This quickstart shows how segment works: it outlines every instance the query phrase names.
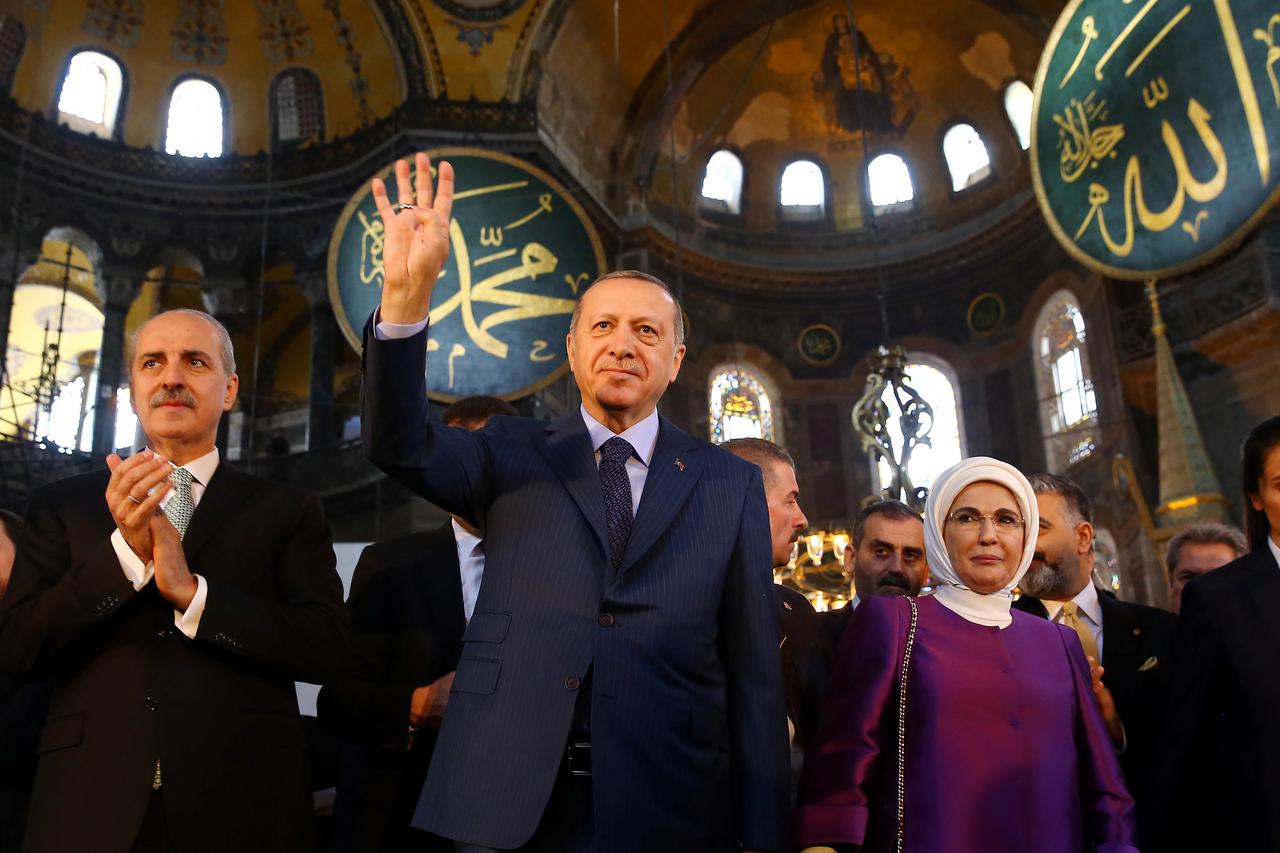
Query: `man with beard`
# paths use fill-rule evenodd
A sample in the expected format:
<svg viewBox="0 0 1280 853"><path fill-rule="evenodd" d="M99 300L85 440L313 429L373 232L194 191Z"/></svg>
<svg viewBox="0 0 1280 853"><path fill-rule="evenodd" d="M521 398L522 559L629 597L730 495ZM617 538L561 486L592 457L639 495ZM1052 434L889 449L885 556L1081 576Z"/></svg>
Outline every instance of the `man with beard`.
<svg viewBox="0 0 1280 853"><path fill-rule="evenodd" d="M1128 787L1138 808L1140 831L1149 821L1148 772L1156 752L1169 685L1177 618L1163 610L1119 600L1092 585L1094 532L1091 501L1074 481L1051 474L1038 474L1029 478L1037 494L1040 518L1037 548L1032 565L1021 583L1022 596L1013 607L1070 626L1077 634L1094 671L1094 690L1117 749Z"/></svg>
<svg viewBox="0 0 1280 853"><path fill-rule="evenodd" d="M854 523L850 546L845 553L845 568L854 580L855 597L844 607L822 615L824 636L830 651L834 656L849 619L861 600L877 594L919 595L929 573L925 552L923 523L920 515L903 503L893 500L880 500L871 503L862 509Z"/></svg>

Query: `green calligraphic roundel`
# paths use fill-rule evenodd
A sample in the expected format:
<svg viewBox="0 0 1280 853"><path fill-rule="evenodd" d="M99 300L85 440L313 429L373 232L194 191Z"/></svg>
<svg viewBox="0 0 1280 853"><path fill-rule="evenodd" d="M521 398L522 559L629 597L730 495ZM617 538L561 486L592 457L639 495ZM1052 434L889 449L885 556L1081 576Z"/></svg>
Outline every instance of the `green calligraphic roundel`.
<svg viewBox="0 0 1280 853"><path fill-rule="evenodd" d="M530 394L562 375L568 366L564 337L580 290L605 271L603 246L590 220L569 191L548 174L526 162L501 153L472 148L448 148L429 151L433 164L447 159L456 171L455 199L450 226L451 252L433 292L428 348L427 387L431 398L446 402L481 393L511 400ZM381 300L383 228L367 181L348 203L339 220L329 250L329 288L336 316L353 348L360 349L363 326ZM395 192L390 168L379 174Z"/></svg>
<svg viewBox="0 0 1280 853"><path fill-rule="evenodd" d="M1175 275L1209 262L1235 246L1276 201L1280 181L1280 8L1271 0L1072 0L1056 24L1037 72L1032 127L1031 158L1036 194L1053 233L1077 260L1110 276L1137 280Z"/></svg>

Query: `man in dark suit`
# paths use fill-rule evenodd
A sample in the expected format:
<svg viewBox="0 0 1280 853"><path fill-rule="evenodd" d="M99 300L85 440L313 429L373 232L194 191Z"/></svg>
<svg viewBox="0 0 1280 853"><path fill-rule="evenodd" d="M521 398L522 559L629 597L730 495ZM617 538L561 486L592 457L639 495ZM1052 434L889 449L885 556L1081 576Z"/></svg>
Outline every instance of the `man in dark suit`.
<svg viewBox="0 0 1280 853"><path fill-rule="evenodd" d="M1160 853L1272 853L1280 849L1280 704L1280 628L1276 619L1280 603L1280 417L1272 417L1255 426L1242 447L1241 478L1249 553L1190 582L1183 591L1175 669L1163 746L1153 778L1159 797Z"/></svg>
<svg viewBox="0 0 1280 853"><path fill-rule="evenodd" d="M1123 601L1093 585L1093 548L1092 503L1075 482L1053 474L1037 474L1029 478L1037 494L1040 522L1035 558L1021 585L1023 596L1014 604L1016 608L1074 628L1094 670L1094 691L1118 751L1127 786L1137 805L1140 828L1145 835L1150 829L1152 804L1147 781L1158 748L1171 675L1176 618L1167 611Z"/></svg>
<svg viewBox="0 0 1280 853"><path fill-rule="evenodd" d="M455 519L441 527L370 545L364 550L354 572L347 608L352 622L354 667L346 679L323 687L318 698L319 720L346 740L342 750L335 807L334 853L414 850L420 853L453 851L453 844L409 825L420 794L462 646L463 630L473 611L484 568L483 543L478 531L463 519ZM514 406L492 396L467 397L449 406L440 418L446 426L479 429L494 415L518 416Z"/></svg>
<svg viewBox="0 0 1280 853"><path fill-rule="evenodd" d="M28 853L163 851L225 853L229 850L312 851L312 802L294 680L321 682L344 670L349 652L349 634L330 540L317 497L294 488L260 480L221 463L214 444L219 418L235 401L238 384L227 330L202 311L167 311L143 325L130 346L131 397L149 447L125 460L108 456L109 469L63 480L32 493L27 530L0 618L0 667L9 672L45 671L55 680L50 712L43 731L24 849Z"/></svg>
<svg viewBox="0 0 1280 853"><path fill-rule="evenodd" d="M798 776L804 753L815 731L828 676L819 619L808 599L800 591L775 583L782 631L780 645L789 721L792 735L792 765L794 774ZM795 538L808 527L808 521L800 506L794 459L786 449L771 441L757 438L742 438L724 442L721 447L761 468L770 524L774 571L788 563Z"/></svg>
<svg viewBox="0 0 1280 853"><path fill-rule="evenodd" d="M434 204L426 156L418 155L416 205L407 162L395 164L400 210L393 210L381 180L372 189L384 226L384 285L379 309L365 331L363 439L373 462L438 505L480 526L486 533L486 572L414 824L458 841L460 849L607 850L612 853L786 848L789 772L768 521L759 469L684 433L657 415L656 403L678 371L684 353L681 309L663 282L641 273L615 274L591 285L580 295L565 343L583 406L552 423L502 417L476 433L429 424L425 416L426 325L434 282L448 252L453 169L442 162Z"/></svg>
<svg viewBox="0 0 1280 853"><path fill-rule="evenodd" d="M49 683L43 679L29 681L0 676L0 853L19 853L36 763L38 741L48 705ZM0 510L0 603L4 599L24 524L19 516L7 510Z"/></svg>

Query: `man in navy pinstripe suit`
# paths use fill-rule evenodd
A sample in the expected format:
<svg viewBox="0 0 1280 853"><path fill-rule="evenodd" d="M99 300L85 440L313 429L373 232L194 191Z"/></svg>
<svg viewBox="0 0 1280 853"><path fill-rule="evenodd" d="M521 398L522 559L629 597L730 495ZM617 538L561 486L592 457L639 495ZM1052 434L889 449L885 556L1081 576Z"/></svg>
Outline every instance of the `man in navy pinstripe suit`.
<svg viewBox="0 0 1280 853"><path fill-rule="evenodd" d="M684 352L681 310L664 283L638 272L608 275L582 293L567 337L568 357L583 399L582 408L552 423L499 417L475 433L429 423L425 403L426 330L432 287L448 253L453 171L443 162L434 199L425 155L418 154L416 189L403 160L395 167L400 206L394 209L380 180L372 188L385 227L383 300L365 332L363 430L370 459L402 483L486 531L486 573L414 824L456 841L459 850L654 852L784 850L787 845L788 746L771 567L769 523L759 469L679 430L657 414L656 403L677 374Z"/></svg>

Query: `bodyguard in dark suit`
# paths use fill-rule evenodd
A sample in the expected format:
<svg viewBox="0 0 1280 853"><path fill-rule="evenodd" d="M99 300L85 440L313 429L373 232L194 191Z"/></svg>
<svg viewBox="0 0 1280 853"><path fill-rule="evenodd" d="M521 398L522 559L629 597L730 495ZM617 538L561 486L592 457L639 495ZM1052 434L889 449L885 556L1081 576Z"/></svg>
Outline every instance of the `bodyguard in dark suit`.
<svg viewBox="0 0 1280 853"><path fill-rule="evenodd" d="M814 733L827 684L828 672L819 619L808 599L799 591L775 583L781 625L780 646L787 706L792 735L792 770L798 776L803 755ZM741 438L724 442L720 447L761 468L769 518L774 571L788 563L795 538L808 527L808 521L800 506L794 459L786 449L769 440L757 438Z"/></svg>
<svg viewBox="0 0 1280 853"><path fill-rule="evenodd" d="M356 567L347 606L352 621L354 665L346 679L323 687L318 696L318 719L343 738L334 811L334 853L413 850L417 853L454 850L452 843L410 826L426 773L462 645L463 630L473 611L484 568L483 543L478 531L459 518L439 528L370 545L363 552ZM478 396L461 399L445 409L441 420L447 425L479 430L494 415L516 416L514 406L494 397Z"/></svg>
<svg viewBox="0 0 1280 853"><path fill-rule="evenodd" d="M335 808L335 851L452 850L452 846L409 826L435 743L435 728L411 724L411 706L415 691L452 673L457 665L465 622L457 552L451 523L438 528L370 545L363 552L355 570L348 605L352 623L354 667L350 678L323 687L318 698L319 721L352 743L342 751Z"/></svg>
<svg viewBox="0 0 1280 853"><path fill-rule="evenodd" d="M1170 612L1125 601L1092 585L1093 559L1092 502L1074 482L1056 475L1038 474L1029 478L1036 492L1041 521L1034 563L1020 585L1024 594L1013 607L1067 625L1076 631L1094 669L1094 690L1117 749L1128 789L1136 802L1140 833L1146 838L1152 827L1152 799L1148 784L1153 760L1161 748L1161 733L1171 677L1176 618Z"/></svg>
<svg viewBox="0 0 1280 853"><path fill-rule="evenodd" d="M1277 416L1257 425L1243 444L1241 480L1246 511L1246 534L1252 552L1191 582L1183 591L1175 670L1166 732L1154 779L1159 795L1160 851L1234 853L1280 852L1280 706L1280 488L1280 420Z"/></svg>
<svg viewBox="0 0 1280 853"><path fill-rule="evenodd" d="M164 851L223 853L230 850L311 851L312 798L294 680L320 682L343 670L348 652L348 632L331 544L318 499L295 488L263 481L220 463L214 443L219 416L234 403L237 386L230 340L219 323L201 312L173 311L155 317L140 329L130 350L131 394L150 448L124 460L108 457L110 470L74 477L35 491L29 501L28 528L0 618L0 667L10 672L47 671L55 685L43 734L24 848L29 853Z"/></svg>
<svg viewBox="0 0 1280 853"><path fill-rule="evenodd" d="M785 705L781 683L767 513L758 469L679 430L656 414L656 402L677 372L684 352L680 308L662 282L637 272L608 277L582 292L566 344L584 405L553 423L499 417L475 434L428 423L425 414L426 320L433 286L447 252L453 169L440 163L440 189L433 208L427 158L419 154L416 207L406 162L395 167L402 210L393 211L380 180L372 188L385 227L383 301L365 336L364 439L371 457L381 468L452 513L475 522L486 534L486 576L471 621L415 824L459 841L460 849L608 850L612 853L786 848L788 778Z"/></svg>

